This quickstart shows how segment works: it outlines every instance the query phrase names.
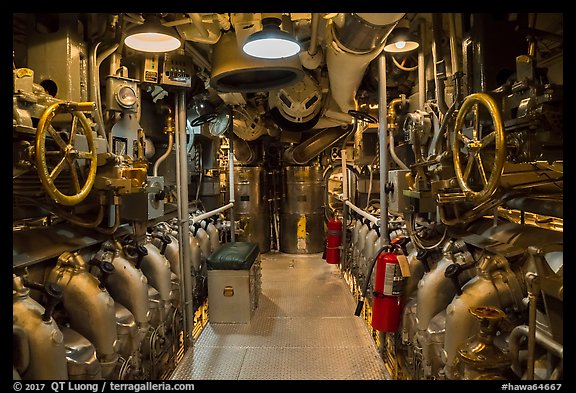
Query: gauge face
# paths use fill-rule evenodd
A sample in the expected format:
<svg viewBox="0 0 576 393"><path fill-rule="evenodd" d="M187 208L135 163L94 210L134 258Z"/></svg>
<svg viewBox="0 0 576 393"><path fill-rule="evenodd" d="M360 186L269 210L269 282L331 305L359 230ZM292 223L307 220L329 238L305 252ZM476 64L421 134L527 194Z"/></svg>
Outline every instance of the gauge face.
<svg viewBox="0 0 576 393"><path fill-rule="evenodd" d="M117 90L116 95L116 99L119 105L125 108L132 108L136 104L137 100L136 92L130 87L125 85L121 85Z"/></svg>
<svg viewBox="0 0 576 393"><path fill-rule="evenodd" d="M218 114L215 120L209 123L209 131L212 136L218 136L223 134L228 128L230 124L231 120L229 111L223 111Z"/></svg>

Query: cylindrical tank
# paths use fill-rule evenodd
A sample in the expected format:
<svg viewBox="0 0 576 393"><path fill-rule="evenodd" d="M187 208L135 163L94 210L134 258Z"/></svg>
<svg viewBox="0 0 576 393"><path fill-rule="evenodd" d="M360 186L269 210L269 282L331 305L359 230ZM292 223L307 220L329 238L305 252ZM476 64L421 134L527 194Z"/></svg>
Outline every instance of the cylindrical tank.
<svg viewBox="0 0 576 393"><path fill-rule="evenodd" d="M202 202L202 204L206 211L214 210L222 205L222 199L220 187L220 180L219 176L203 176L202 181L199 192L199 198ZM194 193L196 190L194 188ZM197 183L195 186L197 187Z"/></svg>
<svg viewBox="0 0 576 393"><path fill-rule="evenodd" d="M261 254L270 251L270 217L265 172L262 167L250 166L236 166L234 169L234 190L235 200L234 211L236 219L241 224L236 228L243 229L237 235L237 240L251 242L258 244Z"/></svg>
<svg viewBox="0 0 576 393"><path fill-rule="evenodd" d="M286 166L283 170L284 186L281 207L280 225L281 247L282 252L293 254L306 254L322 252L325 244L324 213L323 209L325 185L321 168L317 166Z"/></svg>

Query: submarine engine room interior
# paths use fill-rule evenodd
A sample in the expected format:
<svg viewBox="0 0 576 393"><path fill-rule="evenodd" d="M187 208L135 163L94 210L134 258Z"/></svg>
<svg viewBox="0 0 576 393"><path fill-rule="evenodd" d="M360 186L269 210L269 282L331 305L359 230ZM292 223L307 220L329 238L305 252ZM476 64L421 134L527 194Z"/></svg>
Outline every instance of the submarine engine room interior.
<svg viewBox="0 0 576 393"><path fill-rule="evenodd" d="M384 380L563 380L563 13L449 13L13 13L13 380L371 379Z"/></svg>

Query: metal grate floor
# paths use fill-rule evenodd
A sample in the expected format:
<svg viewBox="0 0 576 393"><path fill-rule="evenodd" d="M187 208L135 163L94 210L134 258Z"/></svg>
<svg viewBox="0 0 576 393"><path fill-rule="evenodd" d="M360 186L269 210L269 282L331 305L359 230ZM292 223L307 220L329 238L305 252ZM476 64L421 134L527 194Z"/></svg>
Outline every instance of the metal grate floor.
<svg viewBox="0 0 576 393"><path fill-rule="evenodd" d="M348 288L337 267L326 263L319 254L298 255L278 253L262 253L262 291L258 306L249 324L222 324L208 323L196 341L193 348L189 349L172 375L170 379L183 380L375 380L390 379L369 332L362 319L354 316L355 304Z"/></svg>

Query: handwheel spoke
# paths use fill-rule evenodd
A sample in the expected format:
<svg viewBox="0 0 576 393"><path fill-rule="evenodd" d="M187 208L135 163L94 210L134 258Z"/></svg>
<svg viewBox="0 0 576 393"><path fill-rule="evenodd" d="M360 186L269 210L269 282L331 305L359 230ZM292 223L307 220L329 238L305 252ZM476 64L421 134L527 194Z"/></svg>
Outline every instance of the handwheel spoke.
<svg viewBox="0 0 576 393"><path fill-rule="evenodd" d="M51 172L49 177L52 182L54 182L54 181L59 174L61 173L64 168L64 167L67 162L66 157L63 157L60 161L54 168Z"/></svg>
<svg viewBox="0 0 576 393"><path fill-rule="evenodd" d="M79 182L79 180L77 170L75 165L71 165L70 167L71 177L75 192L78 193L80 192L82 187L81 186Z"/></svg>
<svg viewBox="0 0 576 393"><path fill-rule="evenodd" d="M488 180L487 179L485 170L483 164L482 159L480 154L477 154L476 157L478 167L481 178L484 185L484 186L488 184Z"/></svg>
<svg viewBox="0 0 576 393"><path fill-rule="evenodd" d="M465 170L463 176L464 180L467 181L469 177L472 167L473 163L475 158L473 153L471 152L472 155L468 158L468 162L467 162Z"/></svg>
<svg viewBox="0 0 576 393"><path fill-rule="evenodd" d="M70 133L70 145L73 145L75 140L77 123L78 121L78 117L73 115L72 122Z"/></svg>
<svg viewBox="0 0 576 393"><path fill-rule="evenodd" d="M48 151L45 151L45 155L48 156L64 156L66 155L65 152L58 150L59 151L53 150L49 150L51 151L46 150Z"/></svg>
<svg viewBox="0 0 576 393"><path fill-rule="evenodd" d="M494 131L492 132L481 139L481 146L484 147L495 141L496 137L496 133Z"/></svg>
<svg viewBox="0 0 576 393"><path fill-rule="evenodd" d="M471 141L468 137L461 132L459 131L457 134L458 139L459 139L466 145L470 143Z"/></svg>
<svg viewBox="0 0 576 393"><path fill-rule="evenodd" d="M61 149L63 151L65 151L68 145L62 138L54 128L50 125L47 129L51 136Z"/></svg>
<svg viewBox="0 0 576 393"><path fill-rule="evenodd" d="M473 109L474 121L472 133L473 133L473 140L478 140L479 130L479 116L478 103L475 103Z"/></svg>

